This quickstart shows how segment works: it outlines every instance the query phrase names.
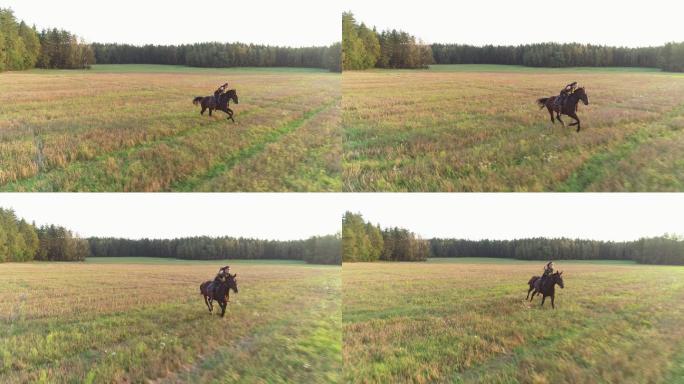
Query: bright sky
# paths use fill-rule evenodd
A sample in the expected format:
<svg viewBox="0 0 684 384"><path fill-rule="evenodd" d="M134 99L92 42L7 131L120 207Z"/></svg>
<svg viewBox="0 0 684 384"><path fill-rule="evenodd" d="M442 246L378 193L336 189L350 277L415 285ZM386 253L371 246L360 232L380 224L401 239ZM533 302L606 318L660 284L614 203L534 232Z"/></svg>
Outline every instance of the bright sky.
<svg viewBox="0 0 684 384"><path fill-rule="evenodd" d="M256 43L287 46L298 46L327 45L341 40L340 9L336 1L318 0L253 0L231 1L212 0L206 1L169 0L165 1L127 0L107 1L79 0L0 0L0 7L13 9L16 16L31 25L36 24L38 28L51 27L66 29L92 42L112 42L136 44L176 44L212 41Z"/></svg>
<svg viewBox="0 0 684 384"><path fill-rule="evenodd" d="M342 209L331 204L331 199L322 194L204 194L200 193L182 194L153 193L143 194L128 193L122 194L63 194L33 193L2 193L0 197L0 207L14 209L18 216L37 224L60 224L84 237L95 236L109 236L131 238L168 238L190 236L238 236L285 240L303 239L315 235L335 234L341 230Z"/></svg>
<svg viewBox="0 0 684 384"><path fill-rule="evenodd" d="M684 12L684 0L629 0L617 1L595 0L462 0L458 1L424 0L413 2L382 0L343 0L344 8L353 12L358 20L382 30L387 29L402 29L429 43L453 43L511 45L540 42L573 42L602 44L618 46L643 46L658 45L672 41L684 41L684 30L681 17Z"/></svg>
<svg viewBox="0 0 684 384"><path fill-rule="evenodd" d="M384 227L393 226L408 228L426 238L437 237L479 239L508 239L543 236L611 240L631 240L646 236L657 236L667 233L684 234L684 194L592 194L588 193L570 194L511 193L491 194L356 194L345 196L347 210L362 213L367 220Z"/></svg>
<svg viewBox="0 0 684 384"><path fill-rule="evenodd" d="M5 194L0 194L0 208L14 208L19 216L38 224L51 223L63 225L84 236L101 236L166 238L199 235L219 236L223 235L278 239L298 239L340 232L342 214L348 210L362 213L366 219L385 227L394 226L408 228L426 238L436 237L509 239L540 236L619 240L631 240L646 236L657 236L666 233L684 234L684 194L589 194L542 194L538 193L520 194L388 194L384 193L358 194L293 194L168 194L164 193L144 194Z"/></svg>

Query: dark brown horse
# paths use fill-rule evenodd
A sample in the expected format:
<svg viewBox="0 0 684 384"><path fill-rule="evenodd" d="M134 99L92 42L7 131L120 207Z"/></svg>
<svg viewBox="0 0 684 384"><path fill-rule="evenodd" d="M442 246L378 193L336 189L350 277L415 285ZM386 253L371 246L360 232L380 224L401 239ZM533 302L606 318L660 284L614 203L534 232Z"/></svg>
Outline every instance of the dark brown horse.
<svg viewBox="0 0 684 384"><path fill-rule="evenodd" d="M221 309L221 318L225 315L227 304L229 300L229 292L231 290L237 294L238 290L237 282L236 278L237 274L232 275L228 274L228 278L225 282L221 281L205 281L200 286L200 292L203 296L208 309L210 313L213 313L213 301L215 300L218 302Z"/></svg>
<svg viewBox="0 0 684 384"><path fill-rule="evenodd" d="M580 87L575 90L572 94L568 95L562 105L556 105L556 99L560 96L554 96L546 98L541 98L537 100L537 104L542 108L546 107L550 115L552 123L555 123L554 116L554 111L556 114L556 118L564 127L565 125L561 119L561 115L566 115L577 121L573 123L569 124L569 126L577 125L576 133L580 131L580 120L577 115L578 105L579 101L582 101L584 105L589 105L589 102L587 94L584 88Z"/></svg>
<svg viewBox="0 0 684 384"><path fill-rule="evenodd" d="M555 285L557 284L564 289L564 285L562 276L562 272L557 272L548 276L543 282L540 276L533 276L528 282L529 288L526 299L533 300L534 296L538 293L542 295L542 299L541 306L543 307L545 300L547 296L551 297L551 307L555 309L554 299L555 301ZM532 296L530 298L530 292L532 292Z"/></svg>
<svg viewBox="0 0 684 384"><path fill-rule="evenodd" d="M194 98L193 103L195 105L201 105L201 116L208 108L210 117L212 115L213 110L219 110L224 112L230 116L227 118L235 122L233 116L234 112L229 107L229 102L232 100L235 104L239 104L237 94L234 88L219 96L218 103L214 96L209 96L203 97L199 96Z"/></svg>

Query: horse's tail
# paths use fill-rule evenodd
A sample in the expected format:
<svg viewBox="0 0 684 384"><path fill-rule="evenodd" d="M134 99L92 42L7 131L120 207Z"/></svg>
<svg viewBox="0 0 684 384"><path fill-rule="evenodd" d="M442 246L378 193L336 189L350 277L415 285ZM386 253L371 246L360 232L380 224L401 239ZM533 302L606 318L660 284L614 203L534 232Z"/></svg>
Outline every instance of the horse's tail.
<svg viewBox="0 0 684 384"><path fill-rule="evenodd" d="M537 104L540 106L540 110L541 109L545 107L548 100L549 100L548 96L547 98L540 98L536 100Z"/></svg>
<svg viewBox="0 0 684 384"><path fill-rule="evenodd" d="M538 278L539 280L539 276L534 276L528 281L528 285L532 285Z"/></svg>
<svg viewBox="0 0 684 384"><path fill-rule="evenodd" d="M199 96L194 98L193 103L195 105L197 105L202 101L203 97Z"/></svg>

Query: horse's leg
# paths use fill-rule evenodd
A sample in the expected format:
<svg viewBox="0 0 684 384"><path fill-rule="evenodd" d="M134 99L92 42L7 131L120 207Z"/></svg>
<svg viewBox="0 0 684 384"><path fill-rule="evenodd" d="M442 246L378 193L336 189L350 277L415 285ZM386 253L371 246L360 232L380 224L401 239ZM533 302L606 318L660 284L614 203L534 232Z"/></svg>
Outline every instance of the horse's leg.
<svg viewBox="0 0 684 384"><path fill-rule="evenodd" d="M209 107L209 116L212 116L213 108L211 107Z"/></svg>
<svg viewBox="0 0 684 384"><path fill-rule="evenodd" d="M533 301L534 297L539 293L535 290L536 291L533 291L531 298L530 296L530 301Z"/></svg>
<svg viewBox="0 0 684 384"><path fill-rule="evenodd" d="M576 113L573 112L572 114L569 114L570 117L576 120L577 129L576 132L580 132L580 120L576 114ZM576 124L572 124L570 125L574 125Z"/></svg>
<svg viewBox="0 0 684 384"><path fill-rule="evenodd" d="M206 295L204 295L204 300L207 307L210 313L211 313L211 309Z"/></svg>
<svg viewBox="0 0 684 384"><path fill-rule="evenodd" d="M227 303L225 302L220 302L221 310L222 310L221 315L221 317L224 317L226 311Z"/></svg>
<svg viewBox="0 0 684 384"><path fill-rule="evenodd" d="M206 110L207 109L205 105L202 105L201 114L202 116Z"/></svg>
<svg viewBox="0 0 684 384"><path fill-rule="evenodd" d="M555 124L554 116L553 113L554 113L551 107L547 106L547 109L549 113L552 124Z"/></svg>
<svg viewBox="0 0 684 384"><path fill-rule="evenodd" d="M533 287L530 287L528 290L526 300L529 299L530 293L531 291L532 293Z"/></svg>
<svg viewBox="0 0 684 384"><path fill-rule="evenodd" d="M233 121L234 123L235 121L233 117L234 113L230 108L229 108L227 108L227 110L229 114L229 119Z"/></svg>
<svg viewBox="0 0 684 384"><path fill-rule="evenodd" d="M545 300L546 296L543 295L541 303L541 307L543 307Z"/></svg>
<svg viewBox="0 0 684 384"><path fill-rule="evenodd" d="M562 126L565 127L565 125L562 119L561 120L561 115L559 114L558 113L557 117L556 117L559 122L561 122Z"/></svg>
<svg viewBox="0 0 684 384"><path fill-rule="evenodd" d="M553 309L555 309L554 298L555 300L555 295L551 295L550 298L551 296L551 304Z"/></svg>

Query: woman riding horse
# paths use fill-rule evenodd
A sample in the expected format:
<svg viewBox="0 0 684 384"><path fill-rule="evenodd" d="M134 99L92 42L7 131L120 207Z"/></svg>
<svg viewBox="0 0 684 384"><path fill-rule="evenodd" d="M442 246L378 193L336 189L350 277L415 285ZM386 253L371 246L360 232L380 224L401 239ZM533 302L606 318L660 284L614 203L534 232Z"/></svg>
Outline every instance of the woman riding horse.
<svg viewBox="0 0 684 384"><path fill-rule="evenodd" d="M219 105L220 97L228 88L228 83L226 83L222 85L214 92L215 103L217 106Z"/></svg>
<svg viewBox="0 0 684 384"><path fill-rule="evenodd" d="M569 95L573 93L577 87L577 82L572 82L564 87L560 92L560 93L559 97L555 100L555 103L557 107L562 108L563 105L568 96Z"/></svg>
<svg viewBox="0 0 684 384"><path fill-rule="evenodd" d="M226 266L220 268L217 274L214 279L213 290L214 294L216 294L216 292L221 283L225 283L228 277L229 273L230 267L226 265Z"/></svg>
<svg viewBox="0 0 684 384"><path fill-rule="evenodd" d="M577 83L574 82L569 84L562 90L560 96L555 96L540 98L536 101L540 108L547 108L552 123L555 123L556 118L564 127L565 125L560 115L566 115L575 120L575 122L568 125L570 126L577 125L577 132L581 130L580 120L577 115L578 105L580 101L585 105L589 105L588 95L583 87L577 87Z"/></svg>

